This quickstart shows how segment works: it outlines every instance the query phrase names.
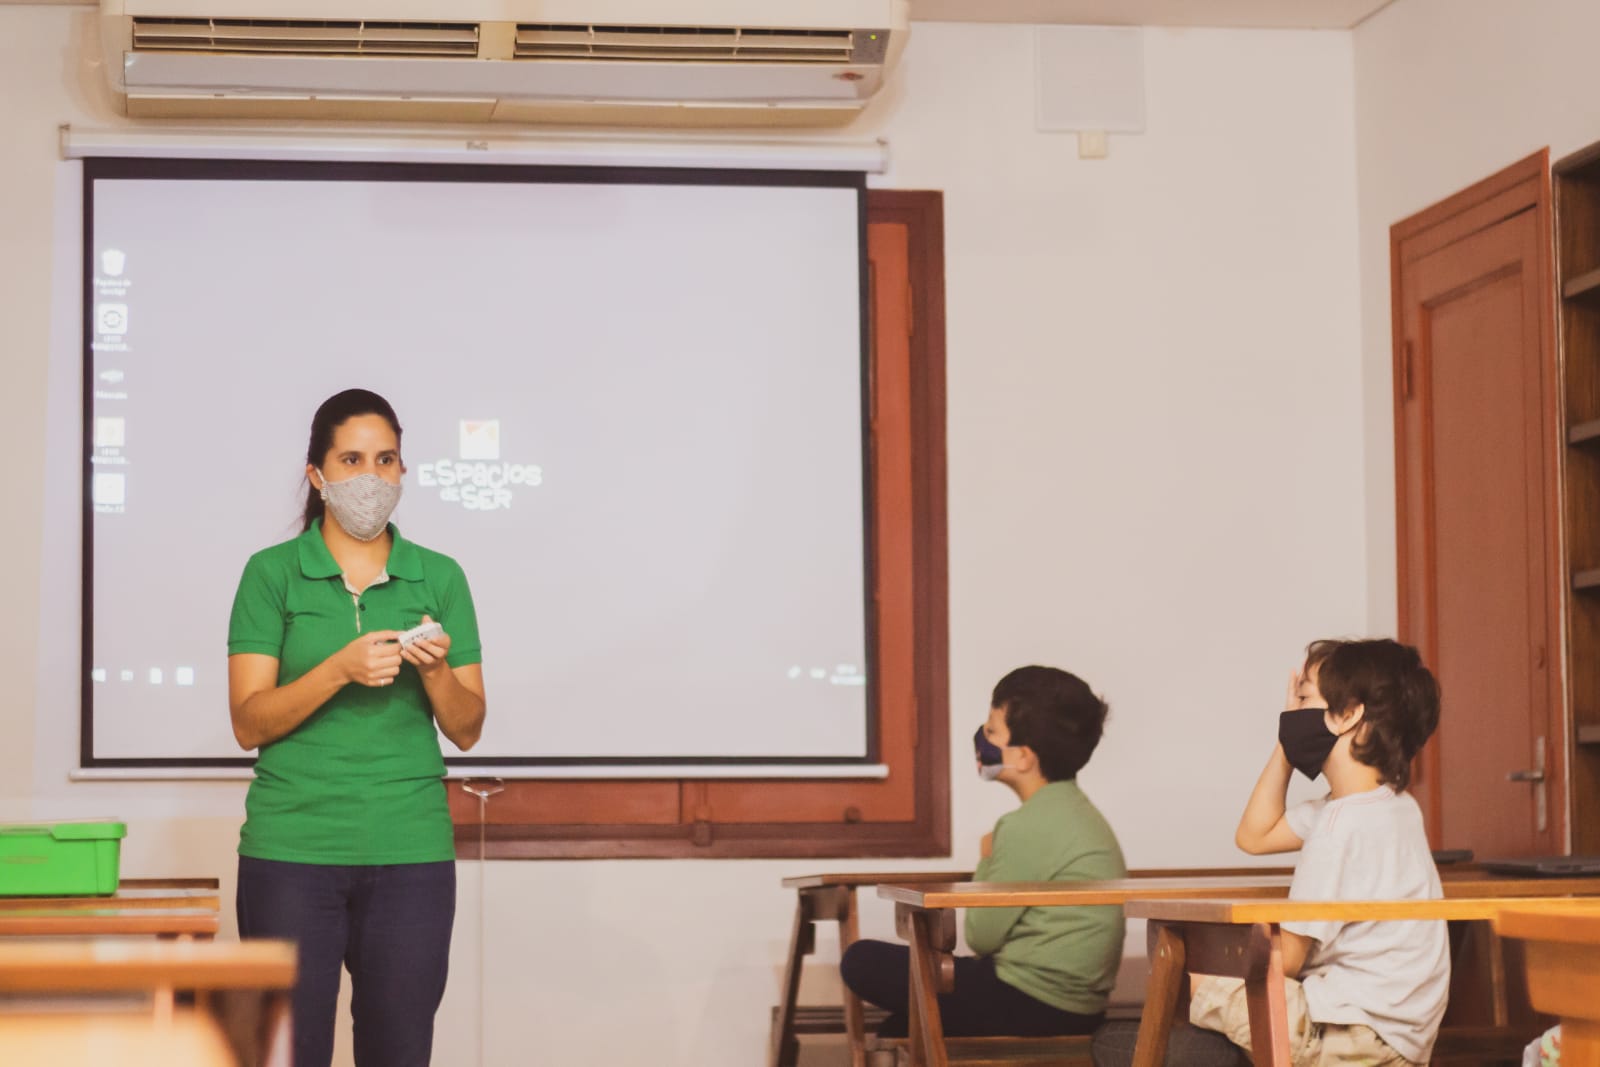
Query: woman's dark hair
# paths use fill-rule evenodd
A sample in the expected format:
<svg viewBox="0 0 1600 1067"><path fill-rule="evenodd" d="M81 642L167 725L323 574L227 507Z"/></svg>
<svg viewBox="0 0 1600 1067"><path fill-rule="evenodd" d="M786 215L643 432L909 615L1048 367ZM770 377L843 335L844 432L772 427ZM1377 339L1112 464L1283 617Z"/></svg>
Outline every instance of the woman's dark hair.
<svg viewBox="0 0 1600 1067"><path fill-rule="evenodd" d="M1041 774L1050 782L1074 779L1091 756L1101 738L1108 707L1085 682L1069 672L1050 667L1026 666L1009 672L994 688L990 707L1004 709L1011 745L1031 747L1039 761Z"/></svg>
<svg viewBox="0 0 1600 1067"><path fill-rule="evenodd" d="M402 434L402 428L392 407L383 397L371 391L356 388L344 390L327 399L319 406L312 420L306 462L312 466L320 468L333 443L334 434L337 428L350 418L362 415L379 415L386 420L395 433L398 448ZM304 508L302 532L309 530L313 522L324 515L325 507L319 491L308 481L307 494Z"/></svg>
<svg viewBox="0 0 1600 1067"><path fill-rule="evenodd" d="M1409 784L1412 761L1438 725L1440 702L1439 686L1415 648L1387 639L1352 641L1318 641L1307 647L1306 669L1317 668L1317 685L1331 712L1339 714L1363 704L1365 727L1352 744L1351 753L1356 760L1378 769L1381 781L1402 792Z"/></svg>

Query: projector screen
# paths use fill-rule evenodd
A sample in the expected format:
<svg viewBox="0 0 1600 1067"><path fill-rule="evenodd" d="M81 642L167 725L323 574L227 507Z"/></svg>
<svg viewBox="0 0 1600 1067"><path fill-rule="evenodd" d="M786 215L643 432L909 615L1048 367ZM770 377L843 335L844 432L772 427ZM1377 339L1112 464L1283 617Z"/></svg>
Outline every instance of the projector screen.
<svg viewBox="0 0 1600 1067"><path fill-rule="evenodd" d="M89 159L84 166L84 766L248 764L229 728L226 642L230 602L249 554L299 534L309 420L323 398L354 385L385 395L403 423L404 494L393 520L404 536L461 562L477 603L489 711L482 740L466 760L441 738L453 765L670 767L725 764L866 764L875 759L868 617L864 338L864 179L837 173Z"/></svg>

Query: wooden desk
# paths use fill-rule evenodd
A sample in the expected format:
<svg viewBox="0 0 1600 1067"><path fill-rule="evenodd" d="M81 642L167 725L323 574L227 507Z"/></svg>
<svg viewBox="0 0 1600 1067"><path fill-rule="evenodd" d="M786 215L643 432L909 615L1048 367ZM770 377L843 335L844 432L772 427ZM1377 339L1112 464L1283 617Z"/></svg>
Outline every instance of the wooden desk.
<svg viewBox="0 0 1600 1067"><path fill-rule="evenodd" d="M163 1026L178 1017L176 994L194 991L201 1006L213 1006L218 995L227 994L247 1019L246 1032L231 1035L241 1064L287 1064L289 1055L290 996L296 974L296 954L292 943L262 940L242 942L119 940L0 942L0 994L76 994L106 992L149 992L155 1009L145 1018Z"/></svg>
<svg viewBox="0 0 1600 1067"><path fill-rule="evenodd" d="M94 1013L54 1012L50 1013L0 1013L0 1048L4 1048L7 1062L21 1064L49 1064L55 1067L102 1067L108 1063L125 1067L232 1067L236 1060L220 1030L211 1018L183 1011L164 1024L142 1015Z"/></svg>
<svg viewBox="0 0 1600 1067"><path fill-rule="evenodd" d="M109 896L37 897L0 897L0 936L59 936L142 935L162 937L214 938L220 923L220 896L217 878L175 878L171 879L123 879L115 893Z"/></svg>
<svg viewBox="0 0 1600 1067"><path fill-rule="evenodd" d="M830 920L838 923L840 955L859 938L857 889L888 883L899 885L948 885L967 882L972 871L828 872L784 878L781 885L797 892L797 903L779 1002L775 1012L769 1044L769 1067L792 1067L798 1060L798 1045L795 1035L799 985L804 958L815 949L815 923ZM1129 871L1129 878L1141 880L1201 876L1274 876L1291 874L1290 868L1241 867L1237 868L1166 868ZM842 993L844 1025L853 1067L866 1067L866 1045L863 1004L847 987Z"/></svg>
<svg viewBox="0 0 1600 1067"><path fill-rule="evenodd" d="M50 910L55 911L82 910L186 910L199 909L220 910L220 898L217 888L184 888L180 889L129 887L125 883L113 895L94 897L0 897L0 914L22 911Z"/></svg>
<svg viewBox="0 0 1600 1067"><path fill-rule="evenodd" d="M1110 882L1046 883L964 883L882 884L878 895L896 902L896 929L911 945L910 1040L913 1064L946 1065L936 994L949 991L953 983L953 952L956 940L953 909L964 907L1043 907L1080 906L1191 898L1208 899L1244 898L1284 902L1292 875L1286 871L1254 869L1254 875L1206 876L1154 876ZM1455 868L1441 881L1446 898L1458 900L1493 900L1600 895L1600 878L1512 878L1488 875L1476 868ZM1507 1022L1503 976L1497 971L1490 976L1495 1026L1503 1029ZM1491 915L1468 906L1458 918L1484 920ZM1498 945L1490 949L1491 962L1498 967ZM1457 918L1436 911L1429 918ZM1150 990L1155 990L1154 958ZM1437 907L1441 902L1419 902ZM1138 917L1130 906L1129 917Z"/></svg>
<svg viewBox="0 0 1600 1067"><path fill-rule="evenodd" d="M213 938L219 927L219 915L216 909L105 908L98 909L61 908L57 909L27 909L0 911L0 937L17 936L68 936L151 935L161 938Z"/></svg>
<svg viewBox="0 0 1600 1067"><path fill-rule="evenodd" d="M1600 910L1587 907L1553 906L1539 910L1523 909L1520 902L1504 908L1494 922L1500 936L1522 941L1526 949L1526 968L1530 996L1536 1009L1561 1017L1561 1062L1569 1067L1600 1067Z"/></svg>
<svg viewBox="0 0 1600 1067"><path fill-rule="evenodd" d="M1600 916L1600 900L1579 901L1563 896L1514 898L1505 894L1472 897L1457 894L1440 900L1344 901L1334 902L1244 899L1177 899L1130 901L1127 916L1149 920L1152 934L1152 969L1133 1067L1161 1067L1185 974L1189 971L1244 979L1252 1037L1252 1058L1257 1067L1290 1067L1290 1058L1280 923L1288 921L1494 920L1513 898L1516 910L1535 912L1558 909ZM1529 880L1536 887L1542 880Z"/></svg>
<svg viewBox="0 0 1600 1067"><path fill-rule="evenodd" d="M214 877L166 877L162 878L123 878L119 880L119 888L142 889L208 889L215 891L219 889L220 880Z"/></svg>
<svg viewBox="0 0 1600 1067"><path fill-rule="evenodd" d="M793 1067L799 1061L795 1025L799 986L804 958L815 950L815 925L819 920L838 923L840 955L860 937L856 893L857 888L892 881L904 884L923 881L946 882L970 877L970 871L954 872L832 873L786 878L781 885L797 891L797 902L778 1006L774 1016L769 1042L768 1067ZM846 987L842 994L845 1030L853 1067L866 1067L865 1031L862 1002Z"/></svg>
<svg viewBox="0 0 1600 1067"><path fill-rule="evenodd" d="M1044 907L1122 905L1131 901L1212 896L1234 898L1247 897L1286 898L1291 879L1290 874L1272 873L1249 876L1150 877L1100 881L1025 883L953 883L918 885L888 884L878 886L878 895L896 903L896 930L910 944L909 1053L915 1067L945 1067L949 1063L937 996L954 988L955 909L963 907Z"/></svg>

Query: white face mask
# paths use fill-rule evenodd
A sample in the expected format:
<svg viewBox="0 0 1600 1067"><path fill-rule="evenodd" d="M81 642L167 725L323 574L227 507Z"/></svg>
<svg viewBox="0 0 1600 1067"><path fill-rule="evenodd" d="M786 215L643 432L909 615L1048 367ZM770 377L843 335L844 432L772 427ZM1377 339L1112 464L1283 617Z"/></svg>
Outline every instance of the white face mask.
<svg viewBox="0 0 1600 1067"><path fill-rule="evenodd" d="M345 532L359 541L370 542L383 533L401 495L402 487L399 483L392 483L375 474L367 473L337 482L329 481L324 474L320 495L332 517Z"/></svg>

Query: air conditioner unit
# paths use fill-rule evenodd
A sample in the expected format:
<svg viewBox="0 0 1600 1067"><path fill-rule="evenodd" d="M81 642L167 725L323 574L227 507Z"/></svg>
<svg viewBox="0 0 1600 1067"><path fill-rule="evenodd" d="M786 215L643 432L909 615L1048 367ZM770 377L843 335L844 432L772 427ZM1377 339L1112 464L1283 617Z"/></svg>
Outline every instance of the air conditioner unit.
<svg viewBox="0 0 1600 1067"><path fill-rule="evenodd" d="M654 126L840 125L855 117L878 90L905 44L908 0L410 0L101 0L101 37L109 79L133 117L387 119Z"/></svg>

